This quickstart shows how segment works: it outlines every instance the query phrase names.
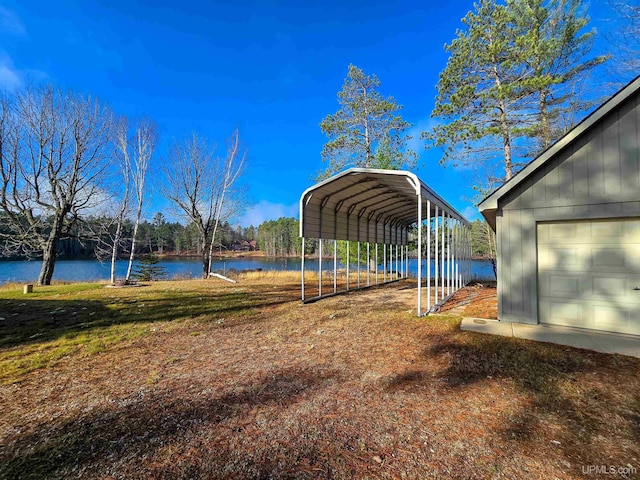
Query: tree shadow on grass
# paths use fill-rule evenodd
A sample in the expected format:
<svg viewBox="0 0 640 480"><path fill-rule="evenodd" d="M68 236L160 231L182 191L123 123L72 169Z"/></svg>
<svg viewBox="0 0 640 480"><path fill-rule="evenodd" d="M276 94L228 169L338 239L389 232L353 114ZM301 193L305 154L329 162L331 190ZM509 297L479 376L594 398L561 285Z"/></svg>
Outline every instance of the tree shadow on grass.
<svg viewBox="0 0 640 480"><path fill-rule="evenodd" d="M471 333L447 336L424 353L427 358L445 357L450 365L438 376L452 388L461 388L490 379L507 379L532 401L511 416L501 432L503 439L523 443L531 441L550 423L559 427L556 434L567 459L581 458L587 464L610 464L614 460L627 464L629 460L622 453L618 459L607 458L591 441L597 437L611 435L611 422L618 421L616 411L621 409L629 413L629 418L622 425L626 436L637 438L640 415L640 402L631 402L635 396L620 385L603 385L590 379L606 376L608 382L613 378L623 379L626 374L632 379L639 373L636 359L606 355L560 346L523 340Z"/></svg>
<svg viewBox="0 0 640 480"><path fill-rule="evenodd" d="M244 315L252 313L259 308L273 307L293 301L286 296L259 292L231 292L212 295L205 295L198 293L160 295L156 298L138 298L94 300L70 299L53 300L33 298L17 299L0 299L0 349L45 342L86 333L94 329L99 329L116 325L176 320L207 316L213 319L231 315Z"/></svg>
<svg viewBox="0 0 640 480"><path fill-rule="evenodd" d="M240 417L255 408L272 405L282 409L297 400L298 396L321 390L331 383L336 373L317 370L302 365L264 374L260 380L218 395L203 387L202 391L176 397L172 391L163 391L146 395L141 392L134 398L121 400L115 407L82 415L62 423L41 426L28 435L19 435L7 443L0 455L0 478L65 478L85 469L95 470L127 459L149 457L158 449L175 442L179 443L189 432L219 424L235 417Z"/></svg>
<svg viewBox="0 0 640 480"><path fill-rule="evenodd" d="M386 385L385 390L390 392L407 391L415 390L428 381L429 377L426 372L416 369L410 369L395 376L388 381Z"/></svg>
<svg viewBox="0 0 640 480"><path fill-rule="evenodd" d="M0 299L0 316L4 319L0 320L0 348L9 348L24 344L30 344L48 341L92 328L109 326L118 323L117 313L111 310L102 302L91 300L44 300L38 299L10 300Z"/></svg>

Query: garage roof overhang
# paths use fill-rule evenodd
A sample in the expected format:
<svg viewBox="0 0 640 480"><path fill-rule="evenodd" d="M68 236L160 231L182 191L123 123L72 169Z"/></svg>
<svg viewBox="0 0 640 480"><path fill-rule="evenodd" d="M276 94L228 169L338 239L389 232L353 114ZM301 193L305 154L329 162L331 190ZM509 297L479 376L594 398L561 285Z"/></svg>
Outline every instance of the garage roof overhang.
<svg viewBox="0 0 640 480"><path fill-rule="evenodd" d="M640 89L640 76L638 76L592 113L550 147L528 164L519 172L483 200L478 206L480 212L494 230L496 229L496 217L500 199L517 187L533 173L542 167L564 149L570 145L602 120L607 115Z"/></svg>
<svg viewBox="0 0 640 480"><path fill-rule="evenodd" d="M403 171L360 168L351 168L313 186L304 191L300 200L300 237L374 242L379 243L407 243L406 229L418 221L418 201L422 202L422 219L427 218L427 213L433 219L437 207L439 217L443 213L467 226L469 222L449 204L411 172ZM398 230L405 231L398 236ZM389 238L396 239L388 242Z"/></svg>

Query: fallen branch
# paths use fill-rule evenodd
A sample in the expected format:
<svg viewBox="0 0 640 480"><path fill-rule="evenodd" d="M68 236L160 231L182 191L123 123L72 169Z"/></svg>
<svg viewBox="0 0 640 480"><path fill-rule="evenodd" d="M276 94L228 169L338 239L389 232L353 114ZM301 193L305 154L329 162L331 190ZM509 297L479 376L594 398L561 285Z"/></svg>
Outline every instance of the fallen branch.
<svg viewBox="0 0 640 480"><path fill-rule="evenodd" d="M237 281L235 280L220 274L212 272L210 272L209 275L209 277L214 277L233 283L237 283Z"/></svg>

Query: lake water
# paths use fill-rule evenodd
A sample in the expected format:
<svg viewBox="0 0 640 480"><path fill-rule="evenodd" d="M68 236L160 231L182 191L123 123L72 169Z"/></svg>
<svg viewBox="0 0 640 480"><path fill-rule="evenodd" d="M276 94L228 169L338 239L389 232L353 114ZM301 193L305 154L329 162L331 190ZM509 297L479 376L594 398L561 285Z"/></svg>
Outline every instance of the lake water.
<svg viewBox="0 0 640 480"><path fill-rule="evenodd" d="M53 279L64 281L108 281L110 274L110 263L101 263L95 260L58 260L56 264ZM213 262L212 266L214 270L226 271L230 269L241 270L252 270L256 269L282 271L300 271L301 263L300 258L275 258L253 257L251 258L239 258ZM33 282L37 279L41 265L40 261L21 261L0 261L0 284L11 282L17 282L22 283ZM202 269L200 261L194 258L162 259L158 265L165 267L169 278L200 278ZM472 260L472 275L479 279L495 279L491 263L483 260ZM116 269L118 278L123 278L126 272L128 261L122 260L117 262ZM305 271L318 271L318 259L305 259ZM412 276L417 275L417 259L409 259L409 271ZM327 259L322 262L322 270L333 271L333 259ZM426 261L423 261L423 275L426 275ZM354 265L350 267L354 273L358 266ZM434 265L432 261L431 268L433 273Z"/></svg>

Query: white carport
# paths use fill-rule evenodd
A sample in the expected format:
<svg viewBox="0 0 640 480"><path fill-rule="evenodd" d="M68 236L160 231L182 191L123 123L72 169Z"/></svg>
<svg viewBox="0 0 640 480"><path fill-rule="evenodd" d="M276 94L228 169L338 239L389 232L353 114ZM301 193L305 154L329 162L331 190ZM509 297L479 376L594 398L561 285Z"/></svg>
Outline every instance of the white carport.
<svg viewBox="0 0 640 480"><path fill-rule="evenodd" d="M417 230L417 295L417 316L427 314L470 280L470 224L465 218L414 174L406 171L351 168L305 190L300 199L300 235L302 239L302 301L306 302L348 291L406 278L409 272L409 230L416 225L422 225ZM305 291L305 241L309 239L319 239L318 272L319 280L317 296L307 297ZM357 282L350 282L350 265L346 265L346 290L338 293L337 282L338 261L337 254L339 240L346 241L347 258L352 247L357 251ZM333 291L323 292L322 273L322 245L324 240L333 240ZM426 259L426 283L427 287L426 310L423 310L423 259ZM361 258L364 252L366 248L366 283L361 277ZM375 273L371 272L371 261L375 261ZM382 260L382 275L378 272Z"/></svg>

